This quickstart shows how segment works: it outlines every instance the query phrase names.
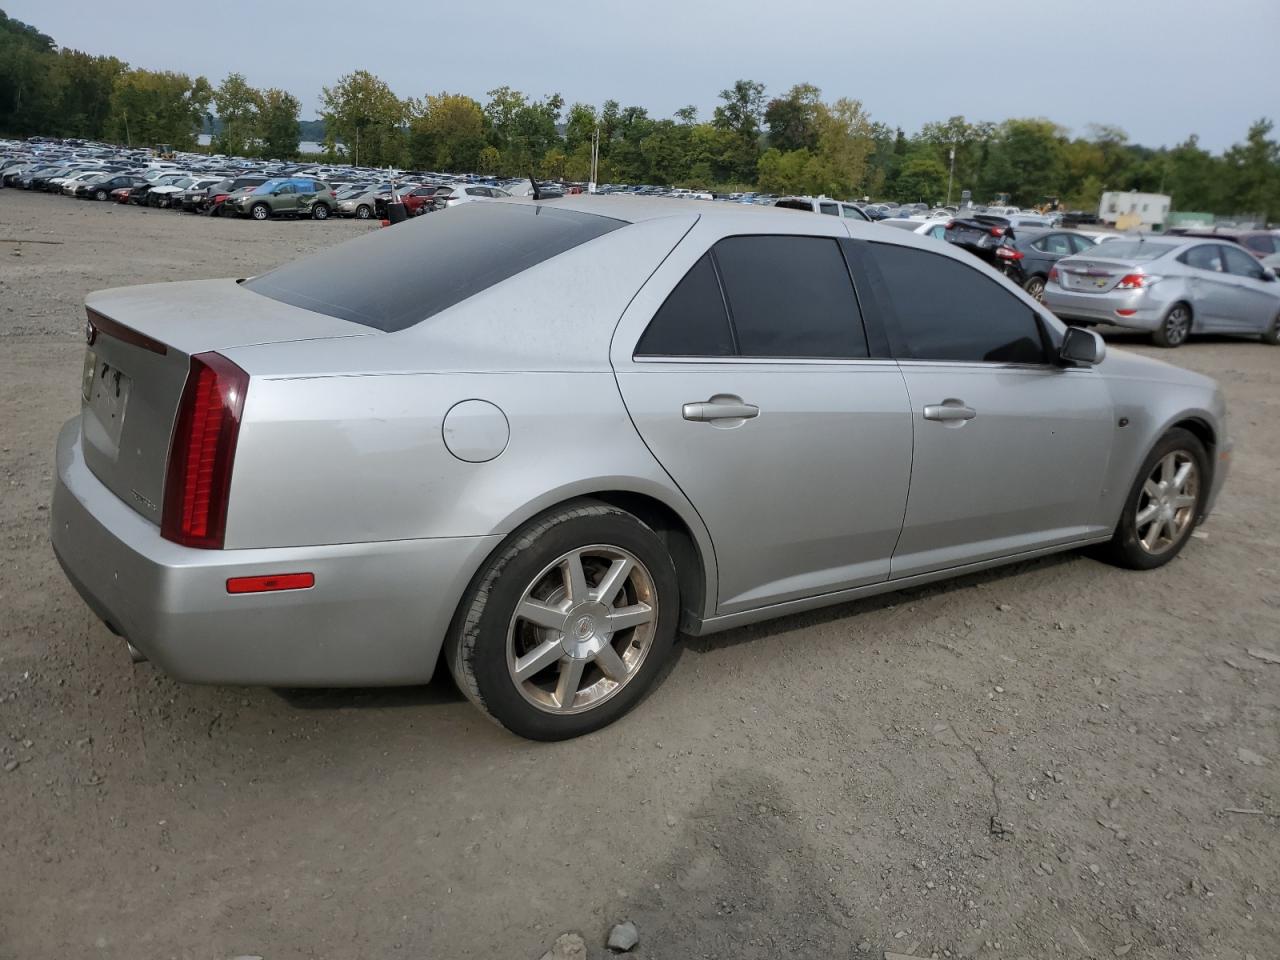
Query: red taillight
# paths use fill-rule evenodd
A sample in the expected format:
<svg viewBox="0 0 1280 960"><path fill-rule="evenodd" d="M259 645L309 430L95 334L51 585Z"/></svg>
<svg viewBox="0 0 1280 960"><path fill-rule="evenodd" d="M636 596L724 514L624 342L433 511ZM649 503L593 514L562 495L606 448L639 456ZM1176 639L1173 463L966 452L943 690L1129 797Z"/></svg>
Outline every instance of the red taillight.
<svg viewBox="0 0 1280 960"><path fill-rule="evenodd" d="M950 221L945 225L944 230L953 230L956 225L954 221Z"/></svg>
<svg viewBox="0 0 1280 960"><path fill-rule="evenodd" d="M1151 285L1154 281L1154 279L1142 274L1128 274L1121 278L1115 287L1118 289L1141 289Z"/></svg>
<svg viewBox="0 0 1280 960"><path fill-rule="evenodd" d="M185 546L212 549L223 547L231 478L240 421L249 378L243 370L219 354L210 352L192 356L188 377L183 392L169 453L161 528L162 537Z"/></svg>
<svg viewBox="0 0 1280 960"><path fill-rule="evenodd" d="M1011 247L1000 247L996 249L995 254L999 258L1007 260L1019 260L1025 258L1023 253Z"/></svg>
<svg viewBox="0 0 1280 960"><path fill-rule="evenodd" d="M229 594L242 594L313 588L315 581L314 573L294 573L265 576L253 576L230 578L226 581L226 589Z"/></svg>
<svg viewBox="0 0 1280 960"><path fill-rule="evenodd" d="M990 235L994 237L1000 237L1004 235L1004 229L1000 227L990 227Z"/></svg>

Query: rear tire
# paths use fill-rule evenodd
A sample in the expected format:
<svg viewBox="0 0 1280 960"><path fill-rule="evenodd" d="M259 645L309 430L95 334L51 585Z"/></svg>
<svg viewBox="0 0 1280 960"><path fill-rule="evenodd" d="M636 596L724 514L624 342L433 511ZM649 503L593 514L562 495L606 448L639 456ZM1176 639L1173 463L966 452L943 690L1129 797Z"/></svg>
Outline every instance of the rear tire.
<svg viewBox="0 0 1280 960"><path fill-rule="evenodd" d="M1023 285L1024 290L1034 299L1038 301L1042 301L1045 287L1045 278L1037 275L1029 278Z"/></svg>
<svg viewBox="0 0 1280 960"><path fill-rule="evenodd" d="M1166 348L1175 348L1185 343L1190 334L1192 325L1192 312L1188 305L1180 302L1174 305L1168 312L1158 328L1152 332L1152 339L1156 345Z"/></svg>
<svg viewBox="0 0 1280 960"><path fill-rule="evenodd" d="M1173 428L1158 442L1144 461L1134 481L1113 538L1098 551L1099 558L1119 566L1140 570L1148 570L1165 565L1181 552L1198 522L1208 492L1210 479L1208 454L1200 440L1186 429ZM1190 466L1186 478L1179 484L1173 482L1184 466ZM1174 478L1165 477L1172 468Z"/></svg>
<svg viewBox="0 0 1280 960"><path fill-rule="evenodd" d="M578 737L614 722L636 705L658 678L674 644L679 619L680 591L673 560L657 534L634 516L594 500L580 500L533 519L511 535L479 571L462 600L445 646L446 658L457 685L474 704L507 729L529 739L549 741ZM519 611L534 611L532 620ZM615 626L620 617L631 622Z"/></svg>
<svg viewBox="0 0 1280 960"><path fill-rule="evenodd" d="M1261 335L1262 342L1269 345L1280 345L1280 313L1278 313L1272 322L1270 327Z"/></svg>
<svg viewBox="0 0 1280 960"><path fill-rule="evenodd" d="M359 219L370 219L372 211L370 207L365 204L360 204L355 211L355 217Z"/></svg>
<svg viewBox="0 0 1280 960"><path fill-rule="evenodd" d="M311 211L311 217L315 220L327 220L329 216L329 208L327 204L321 203L317 203L312 206Z"/></svg>
<svg viewBox="0 0 1280 960"><path fill-rule="evenodd" d="M106 191L102 190L97 190L94 195L95 199L98 201L104 201L107 199L107 195Z"/></svg>

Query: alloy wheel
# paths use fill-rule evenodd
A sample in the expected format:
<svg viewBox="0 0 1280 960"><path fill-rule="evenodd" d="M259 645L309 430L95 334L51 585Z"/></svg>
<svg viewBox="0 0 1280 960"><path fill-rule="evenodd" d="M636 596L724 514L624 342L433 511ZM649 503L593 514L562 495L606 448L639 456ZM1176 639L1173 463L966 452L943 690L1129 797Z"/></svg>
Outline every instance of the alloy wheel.
<svg viewBox="0 0 1280 960"><path fill-rule="evenodd" d="M1038 301L1042 301L1044 293L1045 285L1044 280L1038 277L1034 277L1027 281L1024 289L1032 298Z"/></svg>
<svg viewBox="0 0 1280 960"><path fill-rule="evenodd" d="M1187 450L1176 450L1169 453L1158 462L1144 483L1136 508L1135 525L1139 544L1148 554L1159 555L1167 552L1181 542L1188 528L1194 521L1199 495L1200 479L1199 470L1193 457Z"/></svg>
<svg viewBox="0 0 1280 960"><path fill-rule="evenodd" d="M1165 336L1169 344L1175 346L1180 344L1187 338L1190 328L1190 315L1186 308L1181 306L1176 306L1166 317L1164 328Z"/></svg>
<svg viewBox="0 0 1280 960"><path fill-rule="evenodd" d="M507 663L510 678L522 697L540 710L561 715L583 713L611 699L636 676L653 644L658 619L658 600L652 574L636 556L616 546L595 545L572 549L544 568L522 593L508 628Z"/></svg>

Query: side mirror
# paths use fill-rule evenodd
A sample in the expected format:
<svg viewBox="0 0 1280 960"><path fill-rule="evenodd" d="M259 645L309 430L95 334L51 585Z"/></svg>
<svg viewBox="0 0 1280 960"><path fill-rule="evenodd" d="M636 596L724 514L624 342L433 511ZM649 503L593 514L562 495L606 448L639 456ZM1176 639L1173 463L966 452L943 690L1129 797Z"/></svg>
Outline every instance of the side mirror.
<svg viewBox="0 0 1280 960"><path fill-rule="evenodd" d="M1091 366L1099 363L1104 359L1106 351L1105 340L1095 331L1077 327L1068 327L1059 354L1065 363Z"/></svg>
<svg viewBox="0 0 1280 960"><path fill-rule="evenodd" d="M1263 269L1262 280L1268 282L1272 282L1276 281L1277 277L1276 271L1269 267Z"/></svg>

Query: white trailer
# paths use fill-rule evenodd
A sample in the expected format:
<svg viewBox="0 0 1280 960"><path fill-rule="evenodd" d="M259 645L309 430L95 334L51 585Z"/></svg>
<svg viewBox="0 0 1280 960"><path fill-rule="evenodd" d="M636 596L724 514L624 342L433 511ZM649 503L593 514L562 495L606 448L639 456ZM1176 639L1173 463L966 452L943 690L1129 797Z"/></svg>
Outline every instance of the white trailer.
<svg viewBox="0 0 1280 960"><path fill-rule="evenodd" d="M1132 191L1109 191L1102 194L1099 207L1099 221L1121 229L1150 229L1165 225L1171 206L1171 197L1167 195Z"/></svg>

